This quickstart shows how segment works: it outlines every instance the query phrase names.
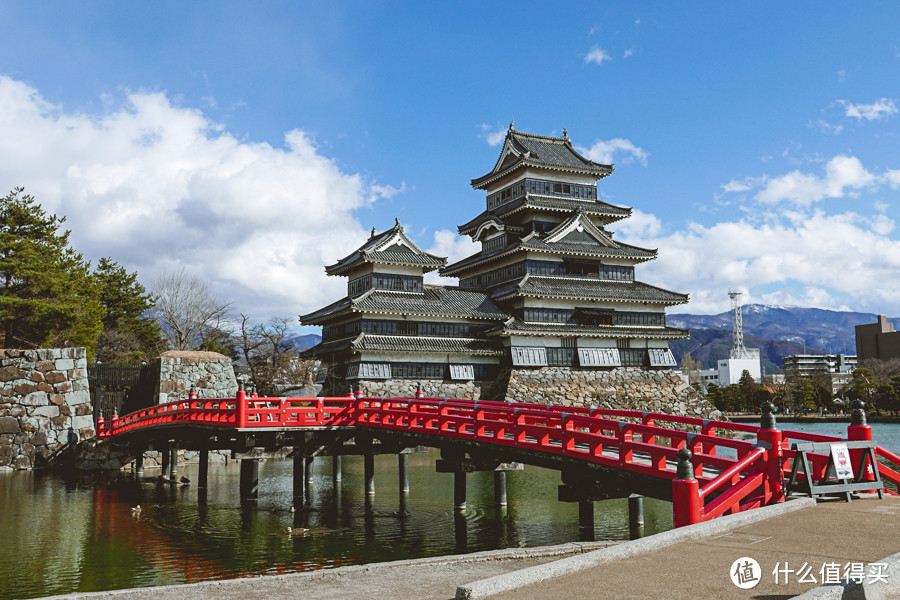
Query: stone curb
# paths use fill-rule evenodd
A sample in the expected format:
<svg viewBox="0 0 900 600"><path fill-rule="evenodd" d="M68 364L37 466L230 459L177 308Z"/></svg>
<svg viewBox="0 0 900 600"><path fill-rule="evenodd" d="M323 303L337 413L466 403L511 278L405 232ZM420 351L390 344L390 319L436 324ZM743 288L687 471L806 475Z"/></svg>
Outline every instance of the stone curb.
<svg viewBox="0 0 900 600"><path fill-rule="evenodd" d="M531 584L569 574L663 548L685 541L706 537L787 513L816 506L816 500L812 498L799 498L790 501L722 517L710 521L676 529L579 555L458 586L455 598L461 600L484 598L501 592L515 589Z"/></svg>
<svg viewBox="0 0 900 600"><path fill-rule="evenodd" d="M211 595L215 587L232 584L250 584L261 579L271 580L288 579L316 580L331 577L339 577L410 565L425 566L459 565L472 563L507 560L563 556L592 552L622 543L617 541L599 541L595 542L572 542L558 545L527 548L513 548L485 551L468 554L444 556L347 566L329 569L234 579L213 580L194 583L157 586L150 588L131 588L91 592L78 592L45 597L38 600L109 598L121 595L138 593L143 589L156 591L175 590L182 592L182 597L194 597L189 595L193 591L198 592L206 588Z"/></svg>
<svg viewBox="0 0 900 600"><path fill-rule="evenodd" d="M868 582L868 578L861 583L852 582L837 584L829 584L820 586L795 597L791 600L880 600L890 598L897 598L900 594L900 552L876 562L886 564L885 575L885 581ZM869 573L874 573L871 567Z"/></svg>

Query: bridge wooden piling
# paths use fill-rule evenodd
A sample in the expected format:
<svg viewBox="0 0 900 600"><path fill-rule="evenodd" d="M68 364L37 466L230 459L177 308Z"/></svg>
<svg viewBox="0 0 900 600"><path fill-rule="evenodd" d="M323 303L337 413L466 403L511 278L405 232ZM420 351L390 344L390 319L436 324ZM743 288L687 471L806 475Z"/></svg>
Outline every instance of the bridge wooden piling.
<svg viewBox="0 0 900 600"><path fill-rule="evenodd" d="M644 529L644 523L643 496L635 494L628 496L629 522L630 539L635 539L643 537Z"/></svg>
<svg viewBox="0 0 900 600"><path fill-rule="evenodd" d="M502 507L507 506L507 497L506 474L505 470L496 470L493 472L494 484L494 495L495 505Z"/></svg>
<svg viewBox="0 0 900 600"><path fill-rule="evenodd" d="M243 458L240 462L240 499L242 504L258 499L259 467L259 459L249 458Z"/></svg>
<svg viewBox="0 0 900 600"><path fill-rule="evenodd" d="M458 511L464 511L466 508L466 471L459 470L454 472L454 509Z"/></svg>
<svg viewBox="0 0 900 600"><path fill-rule="evenodd" d="M374 460L374 454L371 450L364 454L364 468L365 490L367 496L375 496L375 483Z"/></svg>
<svg viewBox="0 0 900 600"><path fill-rule="evenodd" d="M170 458L171 460L170 446L168 442L163 444L161 452L161 472L160 476L164 478L168 476L169 466Z"/></svg>
<svg viewBox="0 0 900 600"><path fill-rule="evenodd" d="M335 486L341 483L342 479L342 456L336 453L332 458L332 481Z"/></svg>
<svg viewBox="0 0 900 600"><path fill-rule="evenodd" d="M580 541L594 541L594 502L582 500L578 502L579 510L579 537Z"/></svg>
<svg viewBox="0 0 900 600"><path fill-rule="evenodd" d="M399 485L399 490L401 494L408 494L410 490L408 467L408 454L400 453L398 457Z"/></svg>
<svg viewBox="0 0 900 600"><path fill-rule="evenodd" d="M168 478L173 481L176 479L178 471L177 468L177 446L173 443L169 449L170 454Z"/></svg>
<svg viewBox="0 0 900 600"><path fill-rule="evenodd" d="M295 507L302 507L304 500L305 479L304 475L305 465L305 457L295 449L292 458L293 463L292 480L293 498Z"/></svg>
<svg viewBox="0 0 900 600"><path fill-rule="evenodd" d="M208 447L204 446L200 449L198 460L199 460L198 487L206 490L208 482L209 458L209 451Z"/></svg>
<svg viewBox="0 0 900 600"><path fill-rule="evenodd" d="M310 456L306 456L304 464L304 479L307 484L311 484L313 481L313 477L312 473L313 471L313 467L314 457Z"/></svg>

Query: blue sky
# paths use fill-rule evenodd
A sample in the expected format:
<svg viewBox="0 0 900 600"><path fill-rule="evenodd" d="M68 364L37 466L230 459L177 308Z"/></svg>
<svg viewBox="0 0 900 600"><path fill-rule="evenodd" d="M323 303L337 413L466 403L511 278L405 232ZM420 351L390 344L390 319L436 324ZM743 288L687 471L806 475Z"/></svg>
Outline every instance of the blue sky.
<svg viewBox="0 0 900 600"><path fill-rule="evenodd" d="M397 216L421 247L457 260L475 249L454 231L484 207L484 194L469 187L469 180L491 170L511 119L519 130L558 136L564 126L576 145L595 160L615 162L615 173L598 184L605 201L635 207L634 217L613 227L619 239L659 249L660 259L639 268L639 279L691 294L692 303L676 310L703 313L727 310L729 288L744 290L745 301L900 314L900 237L896 229L900 168L897 135L900 124L900 7L893 3L747 3L591 2L587 3L215 2L6 2L0 4L5 40L0 56L0 188L26 187L46 208L67 217L74 245L92 259L107 255L136 271L149 287L160 272L182 268L205 277L236 309L257 319L306 313L343 295L345 279L325 277L322 267L355 249L373 227L386 230Z"/></svg>

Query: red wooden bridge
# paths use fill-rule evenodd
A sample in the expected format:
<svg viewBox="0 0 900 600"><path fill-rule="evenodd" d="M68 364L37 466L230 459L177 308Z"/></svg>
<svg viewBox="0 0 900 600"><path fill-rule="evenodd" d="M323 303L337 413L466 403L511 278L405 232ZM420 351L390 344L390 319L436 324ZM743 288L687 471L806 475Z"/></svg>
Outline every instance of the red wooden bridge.
<svg viewBox="0 0 900 600"><path fill-rule="evenodd" d="M354 453L345 445L325 453L326 440L357 438L370 441L358 445L364 455L418 445L442 448L442 457L455 459L448 471L493 470L499 462L515 461L561 469L568 492L561 488L559 496L581 501L626 495L632 491L672 501L676 528L785 500L786 485L796 453L794 443L817 442L840 443L841 438L777 429L771 404L762 406L761 426L656 413L580 407L432 398L367 398L362 396L314 398L265 398L239 391L234 399L188 399L150 407L106 422L98 420L98 437L139 450L165 442L196 447L204 451L217 445L241 452L253 447L296 446L306 458L318 453L336 455ZM887 492L895 495L899 480L900 457L878 446L876 465ZM847 433L848 441L873 439L860 402ZM813 483L826 481L829 453L808 453ZM851 450L851 458L859 478L873 480L873 466L861 450ZM205 480L205 464L201 463L201 476ZM390 450L379 450L372 440Z"/></svg>

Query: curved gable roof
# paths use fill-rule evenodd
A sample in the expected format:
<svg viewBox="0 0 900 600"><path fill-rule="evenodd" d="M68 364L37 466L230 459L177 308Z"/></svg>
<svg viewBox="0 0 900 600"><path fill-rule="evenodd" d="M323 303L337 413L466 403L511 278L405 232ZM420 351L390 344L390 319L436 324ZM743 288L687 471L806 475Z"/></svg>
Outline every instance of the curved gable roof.
<svg viewBox="0 0 900 600"><path fill-rule="evenodd" d="M613 173L613 167L592 161L575 151L565 129L562 137L545 136L516 131L511 123L499 157L493 169L488 174L472 180L471 185L477 189L482 189L492 182L519 168L530 166L594 175L598 179Z"/></svg>
<svg viewBox="0 0 900 600"><path fill-rule="evenodd" d="M387 264L395 264L422 267L424 272L432 271L442 266L446 265L447 259L427 253L417 246L405 233L397 218L395 226L384 232L376 234L373 228L371 237L359 248L351 254L332 265L325 267L326 273L330 275L342 275L365 262Z"/></svg>

